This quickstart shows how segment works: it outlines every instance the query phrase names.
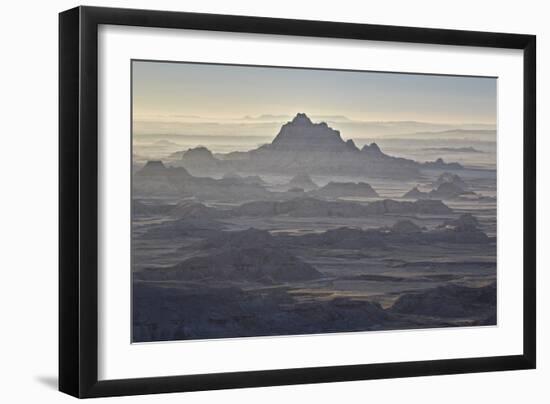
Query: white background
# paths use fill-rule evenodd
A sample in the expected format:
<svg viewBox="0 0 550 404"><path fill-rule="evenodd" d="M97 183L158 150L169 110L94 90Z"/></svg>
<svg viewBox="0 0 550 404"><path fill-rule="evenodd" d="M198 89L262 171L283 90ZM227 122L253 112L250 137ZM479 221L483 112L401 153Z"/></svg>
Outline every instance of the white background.
<svg viewBox="0 0 550 404"><path fill-rule="evenodd" d="M59 0L56 4L28 1L3 9L4 23L0 26L3 52L1 82L2 126L0 170L2 181L2 266L3 274L0 294L1 326L0 341L1 396L4 402L68 402L70 398L55 391L57 367L57 13L78 3ZM371 23L534 33L538 35L538 133L538 163L538 207L550 204L550 191L543 188L550 165L543 152L550 149L548 138L549 120L541 115L550 108L549 91L550 78L541 72L550 71L550 34L544 2L526 1L509 5L495 1L465 1L448 3L436 1L357 2L343 0L324 5L319 2L278 1L269 3L254 1L189 1L184 3L173 1L99 1L88 3L95 5L165 9L235 14L244 14ZM467 401L482 402L549 402L550 354L547 343L550 339L546 308L550 306L550 277L545 270L550 262L550 234L541 230L550 224L548 214L538 209L539 365L536 371L527 371L299 386L112 399L108 401L144 402L234 402L264 402L271 403L309 401L332 402L336 400L389 402L460 403Z"/></svg>

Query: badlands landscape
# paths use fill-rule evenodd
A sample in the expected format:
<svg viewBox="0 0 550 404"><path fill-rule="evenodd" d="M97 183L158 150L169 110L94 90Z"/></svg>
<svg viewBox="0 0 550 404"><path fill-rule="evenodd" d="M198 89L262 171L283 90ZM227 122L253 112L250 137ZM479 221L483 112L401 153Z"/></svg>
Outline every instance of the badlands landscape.
<svg viewBox="0 0 550 404"><path fill-rule="evenodd" d="M480 161L484 155L483 145L412 142L395 156L375 142L358 143L325 122L315 122L302 112L281 125L270 141L252 148L215 152L199 143L182 149L176 135L153 141L146 137L135 138L132 189L132 342L140 342L448 327L496 325L496 166L468 163L467 155ZM396 149L396 143L388 142L388 149ZM455 155L461 162L447 159Z"/></svg>

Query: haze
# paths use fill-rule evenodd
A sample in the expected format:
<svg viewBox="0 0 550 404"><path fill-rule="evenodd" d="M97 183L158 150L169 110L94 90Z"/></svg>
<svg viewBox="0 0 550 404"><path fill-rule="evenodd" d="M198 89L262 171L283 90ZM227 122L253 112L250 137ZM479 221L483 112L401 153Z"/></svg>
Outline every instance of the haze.
<svg viewBox="0 0 550 404"><path fill-rule="evenodd" d="M443 131L453 129L495 130L496 124L496 94L497 80L493 78L324 70L165 62L134 61L132 65L133 73L133 134L156 134L274 136L273 132L298 111L306 111L312 118L337 124L346 138L393 137L410 133Z"/></svg>

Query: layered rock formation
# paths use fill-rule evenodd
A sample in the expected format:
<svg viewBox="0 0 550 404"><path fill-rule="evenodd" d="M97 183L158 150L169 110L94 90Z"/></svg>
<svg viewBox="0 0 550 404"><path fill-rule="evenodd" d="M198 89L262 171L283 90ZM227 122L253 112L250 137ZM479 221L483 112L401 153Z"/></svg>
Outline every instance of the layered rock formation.
<svg viewBox="0 0 550 404"><path fill-rule="evenodd" d="M166 167L162 161L158 160L150 160L146 162L143 168L137 171L135 175L139 178L151 178L156 179L159 177L169 177L190 178L191 176L185 168L181 167Z"/></svg>
<svg viewBox="0 0 550 404"><path fill-rule="evenodd" d="M355 183L351 182L329 182L328 184L322 187L315 192L315 195L325 197L331 198L346 197L378 197L378 194L368 183L362 182Z"/></svg>
<svg viewBox="0 0 550 404"><path fill-rule="evenodd" d="M468 190L468 187L469 188L467 184L459 175L447 172L443 172L437 179L433 184L434 188L438 187L444 183L451 183L459 187L463 190Z"/></svg>
<svg viewBox="0 0 550 404"><path fill-rule="evenodd" d="M191 149L183 153L178 164L186 168L195 175L214 172L226 172L232 170L242 172L255 172L275 174L297 174L305 172L318 175L366 175L373 177L402 179L418 177L420 168L442 168L457 169L462 167L453 163L447 164L441 160L431 163L420 164L412 160L390 156L384 153L375 142L359 149L351 139L344 141L339 131L328 126L325 122L315 123L304 113L298 113L292 120L283 125L271 143L247 152L234 152L216 158L212 153L203 147Z"/></svg>
<svg viewBox="0 0 550 404"><path fill-rule="evenodd" d="M443 199L452 199L457 198L464 195L473 195L473 192L464 190L463 188L455 183L451 182L443 182L434 190L430 191L429 196L430 198Z"/></svg>
<svg viewBox="0 0 550 404"><path fill-rule="evenodd" d="M265 199L271 197L271 193L265 189L262 179L258 176L236 177L217 179L191 175L185 167L167 167L160 161L149 161L142 169L137 171L133 179L133 195L140 198L177 197L181 198L194 197L201 200L229 200L244 201L254 199ZM203 150L191 153L200 161L206 155L206 162L211 158L209 152Z"/></svg>
<svg viewBox="0 0 550 404"><path fill-rule="evenodd" d="M473 192L468 190L469 188L465 181L463 181L461 177L455 174L445 172L439 176L433 185L434 188L428 192L420 191L416 186L402 196L402 198L409 199L440 199L447 200L470 196L475 197L479 197Z"/></svg>
<svg viewBox="0 0 550 404"><path fill-rule="evenodd" d="M439 158L434 161L426 162L422 164L422 168L440 170L461 170L464 168L461 164L454 162L449 163L445 162L442 158Z"/></svg>
<svg viewBox="0 0 550 404"><path fill-rule="evenodd" d="M295 176L288 182L287 186L291 188L300 188L305 191L310 190L317 189L318 185L314 182L308 174L307 174L302 173Z"/></svg>
<svg viewBox="0 0 550 404"><path fill-rule="evenodd" d="M298 258L282 246L276 246L272 236L268 232L254 229L250 229L242 232L222 232L203 245L203 249L207 254L190 258L174 266L166 268L155 268L142 271L135 274L136 279L143 280L165 280L206 281L210 280L214 282L234 281L241 282L256 282L270 284L276 282L292 282L310 280L319 278L321 274L313 267Z"/></svg>
<svg viewBox="0 0 550 404"><path fill-rule="evenodd" d="M266 186L267 184L261 177L256 175L242 176L234 172L230 172L226 174L221 178L227 182L233 182L239 184L250 184L255 185Z"/></svg>
<svg viewBox="0 0 550 404"><path fill-rule="evenodd" d="M272 142L257 149L249 152L249 164L256 169L274 172L306 172L318 174L345 175L367 175L375 177L408 178L418 175L419 166L415 161L384 155L375 143L359 150L352 140L343 140L339 131L329 127L325 122L313 123L304 113L299 113L293 120L285 124Z"/></svg>
<svg viewBox="0 0 550 404"><path fill-rule="evenodd" d="M345 142L340 136L340 132L329 127L325 122L317 123L313 123L305 113L298 113L293 120L283 125L272 143L261 147L263 151L267 150L285 152L328 152L338 152L359 151L352 141Z"/></svg>
<svg viewBox="0 0 550 404"><path fill-rule="evenodd" d="M388 199L379 201L375 201L365 205L353 202L341 201L325 201L309 197L303 197L285 201L256 201L243 204L232 210L233 214L238 216L265 217L269 217L279 215L287 215L297 217L358 217L379 214L445 214L450 213L453 211L442 202L438 200L419 200L414 202L402 201L396 201Z"/></svg>
<svg viewBox="0 0 550 404"><path fill-rule="evenodd" d="M410 191L406 192L402 197L402 198L407 199L425 199L429 197L429 193L428 192L424 192L419 190L418 187L413 187Z"/></svg>
<svg viewBox="0 0 550 404"><path fill-rule="evenodd" d="M205 147L201 146L185 151L182 156L182 162L184 162L183 166L187 169L194 175L202 176L215 173L223 169L224 166L222 162L215 158L211 151Z"/></svg>
<svg viewBox="0 0 550 404"><path fill-rule="evenodd" d="M492 283L484 287L478 288L473 288L452 284L435 288L429 290L406 294L398 298L391 308L391 312L397 313L433 316L447 318L482 317L485 315L487 319L492 316L496 308L496 283ZM484 324L496 324L495 318L493 321L483 321Z"/></svg>

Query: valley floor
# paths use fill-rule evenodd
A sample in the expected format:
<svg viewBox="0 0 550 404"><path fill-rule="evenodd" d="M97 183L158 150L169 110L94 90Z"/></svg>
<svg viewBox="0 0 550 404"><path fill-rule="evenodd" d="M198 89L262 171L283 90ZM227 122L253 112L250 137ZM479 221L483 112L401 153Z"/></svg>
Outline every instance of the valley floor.
<svg viewBox="0 0 550 404"><path fill-rule="evenodd" d="M233 216L215 218L177 217L164 213L135 216L133 222L133 342L200 339L420 328L496 325L496 201L445 201L453 213L439 214L387 214L356 217L300 217L289 215L276 215L268 217ZM401 195L411 187L410 183L371 180L371 185L384 197ZM473 190L495 197L494 176L471 173L468 178ZM444 224L464 216L473 216L477 221L476 229L446 230ZM394 225L400 221L411 222L421 230L402 233ZM223 210L239 203L218 201L203 201L204 205ZM150 206L174 203L173 199L142 200ZM356 203L367 204L380 198L350 198ZM279 269L293 265L301 270L291 275ZM426 177L426 187L433 178L431 174Z"/></svg>

